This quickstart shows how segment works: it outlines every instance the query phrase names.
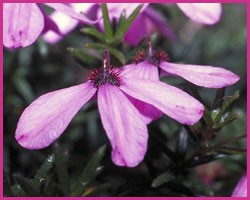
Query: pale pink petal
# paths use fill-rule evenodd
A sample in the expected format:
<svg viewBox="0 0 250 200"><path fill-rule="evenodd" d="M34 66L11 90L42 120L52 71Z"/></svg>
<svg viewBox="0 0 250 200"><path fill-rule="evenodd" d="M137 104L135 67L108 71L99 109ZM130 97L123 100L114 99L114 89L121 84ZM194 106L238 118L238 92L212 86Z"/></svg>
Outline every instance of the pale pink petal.
<svg viewBox="0 0 250 200"><path fill-rule="evenodd" d="M124 66L120 68L121 70L121 71L120 75L126 77L132 77L146 79L155 80L159 80L159 72L157 67L153 65L146 61L144 61L137 64L129 64Z"/></svg>
<svg viewBox="0 0 250 200"><path fill-rule="evenodd" d="M43 37L46 42L53 44L57 42L62 39L62 37L70 32L75 29L79 22L79 21L70 17L69 16L57 11L54 11L50 16L51 20L56 24L59 30L59 33L52 30L47 31L44 35Z"/></svg>
<svg viewBox="0 0 250 200"><path fill-rule="evenodd" d="M234 190L232 196L233 197L247 197L247 174L245 173L241 178Z"/></svg>
<svg viewBox="0 0 250 200"><path fill-rule="evenodd" d="M98 99L98 106L103 126L111 143L112 147L112 159L115 164L121 166L133 167L139 164L143 160L147 147L148 134L146 125L142 121L140 114L130 101L129 101L125 95L118 87L107 84L99 87L97 101Z"/></svg>
<svg viewBox="0 0 250 200"><path fill-rule="evenodd" d="M121 76L124 77L133 78L131 77L138 78L152 80L159 80L159 75L158 68L155 66L151 64L146 61L136 64L130 64L122 67L121 70ZM153 106L144 102L129 96L128 97L131 102L132 102L142 115L143 117L144 123L148 124L154 120L155 120L161 117L163 113L157 109Z"/></svg>
<svg viewBox="0 0 250 200"><path fill-rule="evenodd" d="M31 45L38 38L42 31L44 27L44 17L39 7L34 3L4 3L3 6L3 43L5 47L12 48L25 47Z"/></svg>
<svg viewBox="0 0 250 200"><path fill-rule="evenodd" d="M89 82L83 84L60 90L48 93L40 97L33 102L25 109L20 118L17 127L15 135L16 139L20 145L26 148L31 149L38 149L46 147L49 145L61 135L68 125L74 116L85 103L95 94L96 90Z"/></svg>
<svg viewBox="0 0 250 200"><path fill-rule="evenodd" d="M46 5L55 9L56 10L65 14L82 22L90 24L94 24L98 22L98 20L92 20L82 14L77 13L74 9L69 6L66 5L62 3L43 3Z"/></svg>
<svg viewBox="0 0 250 200"><path fill-rule="evenodd" d="M120 86L121 90L122 90L129 95L135 98L150 104L172 118L183 124L192 125L198 121L202 116L204 109L203 105L191 96L190 95L175 87L166 84L159 81L139 79L133 78L125 78L124 76L123 81L124 83Z"/></svg>
<svg viewBox="0 0 250 200"><path fill-rule="evenodd" d="M117 19L119 19L122 12L125 11L126 18L127 17L129 17L138 6L142 4L140 3L107 3L107 7L111 17ZM148 3L144 3L142 9L141 8L140 12L143 12L145 8L146 9L149 4Z"/></svg>
<svg viewBox="0 0 250 200"><path fill-rule="evenodd" d="M219 21L221 14L221 9L222 11L221 4L219 3L177 3L177 5L184 13L186 15L192 20L200 23L205 24L211 25L214 24Z"/></svg>
<svg viewBox="0 0 250 200"><path fill-rule="evenodd" d="M93 8L96 4L97 3L70 3L70 4L76 12L81 13L86 13Z"/></svg>
<svg viewBox="0 0 250 200"><path fill-rule="evenodd" d="M167 62L163 62L160 64L160 68L169 73L172 74L180 76L196 85L211 88L220 88L228 86L233 84L237 82L240 78L240 77L233 73L228 70L222 68L209 66L192 65L182 64L176 64Z"/></svg>

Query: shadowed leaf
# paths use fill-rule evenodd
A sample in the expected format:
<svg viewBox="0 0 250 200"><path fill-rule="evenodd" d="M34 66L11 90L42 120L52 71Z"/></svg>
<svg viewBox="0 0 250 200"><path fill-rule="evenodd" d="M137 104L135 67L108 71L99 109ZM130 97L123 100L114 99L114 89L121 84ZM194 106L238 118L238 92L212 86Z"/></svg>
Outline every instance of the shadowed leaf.
<svg viewBox="0 0 250 200"><path fill-rule="evenodd" d="M100 174L102 172L103 168L100 164L105 154L106 148L106 146L102 146L94 153L90 160L87 164L83 170L81 175L80 175L79 179L72 184L72 191L71 196L81 196L83 195L87 185L93 180L94 180L96 176Z"/></svg>

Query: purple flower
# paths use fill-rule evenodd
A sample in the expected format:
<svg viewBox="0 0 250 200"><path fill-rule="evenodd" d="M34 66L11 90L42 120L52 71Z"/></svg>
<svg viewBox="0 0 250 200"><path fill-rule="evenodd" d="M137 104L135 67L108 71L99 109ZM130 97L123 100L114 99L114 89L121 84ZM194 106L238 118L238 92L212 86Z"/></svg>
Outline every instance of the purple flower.
<svg viewBox="0 0 250 200"><path fill-rule="evenodd" d="M5 47L12 48L25 47L30 45L35 42L42 32L48 29L53 28L56 32L58 30L55 24L50 20L49 20L39 4L33 3L4 3L3 10L3 43ZM64 4L60 3L44 3L48 6L75 19L91 24L96 23L96 21L91 20L86 17L85 16L75 12L68 6Z"/></svg>
<svg viewBox="0 0 250 200"><path fill-rule="evenodd" d="M125 42L127 42L133 46L136 46L146 35L150 35L155 29L159 31L162 35L174 41L175 36L164 17L150 6L148 6L135 20L128 31L125 36ZM218 22L220 18L221 14L221 3L177 3L177 5L183 12L187 16L192 20L202 24L212 25Z"/></svg>
<svg viewBox="0 0 250 200"><path fill-rule="evenodd" d="M144 4L144 5L140 12L125 35L124 41L133 46L136 46L146 35L150 35L152 33L156 30L166 37L174 40L175 36L164 17L158 12L150 6L147 6L150 4ZM192 20L204 24L213 24L219 21L221 13L221 4L217 3L177 3L177 6ZM52 21L58 25L61 35L56 31L51 31L45 34L44 38L46 42L53 43L58 42L62 37L62 36L67 34L75 28L79 24L78 21L68 17L62 13L54 12L51 16ZM123 11L124 11L127 17L141 4L137 3L107 3L107 7L109 12L109 16L111 21L115 20L118 22L119 18ZM81 12L91 18L101 18L102 14L100 4L88 3L71 3L70 6L77 12ZM104 31L103 20L99 20L98 26L102 32Z"/></svg>
<svg viewBox="0 0 250 200"><path fill-rule="evenodd" d="M219 21L221 14L221 9L222 11L221 4L219 3L177 3L177 6L181 9L184 14L190 18L190 19L199 23L210 25L217 23Z"/></svg>
<svg viewBox="0 0 250 200"><path fill-rule="evenodd" d="M234 190L232 194L232 197L247 197L247 177L246 173L245 173L240 180Z"/></svg>
<svg viewBox="0 0 250 200"><path fill-rule="evenodd" d="M49 17L58 27L59 31L53 30L53 29L46 32L43 37L46 42L52 44L53 44L59 41L66 35L77 27L79 23L84 24L89 24L84 21L80 21L74 18L70 17L62 12L54 11ZM91 19L96 19L96 10L98 6L97 4L93 3L70 3L69 6L77 13L82 13L86 16Z"/></svg>
<svg viewBox="0 0 250 200"><path fill-rule="evenodd" d="M19 144L28 149L40 149L48 146L61 135L77 112L96 94L98 107L102 123L112 146L112 159L115 165L133 167L137 165L143 160L147 147L148 133L146 124L148 123L129 99L133 98L154 106L155 108L181 123L191 125L195 123L201 118L204 108L198 101L186 93L179 89L156 80L150 80L131 77L126 75L125 71L121 71L120 68L114 68L110 67L107 52L105 52L103 62L103 68L97 69L90 72L87 82L82 84L52 92L43 95L30 104L24 111L19 120L16 131L15 136Z"/></svg>
<svg viewBox="0 0 250 200"><path fill-rule="evenodd" d="M139 78L151 80L159 80L159 70L161 70L166 74L179 76L196 85L209 88L220 88L228 86L234 84L241 78L233 73L225 69L217 67L209 66L195 65L181 64L177 64L169 62L169 58L167 54L160 50L153 52L152 51L151 47L149 47L149 52L141 51L138 52L134 59L134 63L129 65L123 66L123 75L130 76L135 78ZM162 113L152 105L148 104L137 99L132 99L132 101L137 108L146 119L147 123L160 117Z"/></svg>

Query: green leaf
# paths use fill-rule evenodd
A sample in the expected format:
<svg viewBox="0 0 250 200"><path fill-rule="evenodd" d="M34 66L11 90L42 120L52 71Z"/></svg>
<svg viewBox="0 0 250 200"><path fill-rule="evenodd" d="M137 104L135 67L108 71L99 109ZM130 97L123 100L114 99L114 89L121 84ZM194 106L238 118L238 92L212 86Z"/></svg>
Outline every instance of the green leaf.
<svg viewBox="0 0 250 200"><path fill-rule="evenodd" d="M231 155L242 154L246 155L246 149L242 148L229 147L221 146L219 147L213 147L212 150L219 154Z"/></svg>
<svg viewBox="0 0 250 200"><path fill-rule="evenodd" d="M57 175L59 182L60 188L62 192L65 196L67 196L71 193L70 189L70 185L69 176L67 169L68 165L68 160L69 156L67 152L62 148L60 147L58 143L56 143L54 147L55 157L55 167Z"/></svg>
<svg viewBox="0 0 250 200"><path fill-rule="evenodd" d="M204 106L204 109L203 118L205 121L208 127L209 125L209 127L213 126L213 121L210 113L207 107Z"/></svg>
<svg viewBox="0 0 250 200"><path fill-rule="evenodd" d="M225 154L218 154L214 153L210 153L207 155L199 156L197 155L196 157L196 155L191 158L187 160L183 163L182 164L183 167L190 168L203 164L219 159L225 157Z"/></svg>
<svg viewBox="0 0 250 200"><path fill-rule="evenodd" d="M128 30L135 19L139 13L143 6L142 4L138 6L126 20L125 22L119 22L123 24L121 25L119 25L117 30L115 34L115 38L114 41L121 40L124 36L125 34Z"/></svg>
<svg viewBox="0 0 250 200"><path fill-rule="evenodd" d="M19 184L16 184L10 187L13 194L13 196L19 196L17 197L25 196L26 195L27 196L26 194Z"/></svg>
<svg viewBox="0 0 250 200"><path fill-rule="evenodd" d="M14 80L15 84L15 86L17 89L25 99L27 102L31 102L34 98L34 95L31 87L27 80L24 77L16 76Z"/></svg>
<svg viewBox="0 0 250 200"><path fill-rule="evenodd" d="M102 58L93 52L87 52L90 50L86 49L87 50L83 49L83 50L75 48L69 47L67 49L72 56L78 61L81 62L79 63L85 65L85 63L88 64L86 67L88 67L88 69L93 69L93 67L91 67L87 66L96 62L97 58L98 60L102 60L100 59Z"/></svg>
<svg viewBox="0 0 250 200"><path fill-rule="evenodd" d="M222 116L220 121L219 124L215 124L213 127L214 130L219 130L225 126L226 125L230 123L239 118L240 117L236 114L225 114L225 116Z"/></svg>
<svg viewBox="0 0 250 200"><path fill-rule="evenodd" d="M81 29L80 28L80 32L90 35L97 38L98 39L102 41L106 40L105 39L103 33L102 33L95 28L93 27L86 27Z"/></svg>
<svg viewBox="0 0 250 200"><path fill-rule="evenodd" d="M109 44L112 40L113 36L113 32L112 27L109 16L107 6L105 3L102 3L101 6L103 18L105 33L105 41Z"/></svg>
<svg viewBox="0 0 250 200"><path fill-rule="evenodd" d="M35 185L33 185L31 180L26 178L19 174L16 174L12 177L14 177L14 179L19 186L20 184L20 186L23 190L28 196L40 196L39 191L33 186Z"/></svg>
<svg viewBox="0 0 250 200"><path fill-rule="evenodd" d="M103 52L105 50L103 49L108 49L112 55L116 57L120 62L123 66L126 62L125 58L123 54L123 53L114 48L111 47L104 44L98 43L89 43L85 44L85 47L88 48L99 50L101 56Z"/></svg>
<svg viewBox="0 0 250 200"><path fill-rule="evenodd" d="M218 124L220 120L223 115L224 114L229 111L230 111L232 107L235 102L239 97L239 91L236 91L222 106L222 107L219 111L217 115L215 116L214 120L214 124Z"/></svg>
<svg viewBox="0 0 250 200"><path fill-rule="evenodd" d="M44 183L48 176L49 171L51 170L54 164L54 159L55 161L54 155L50 155L45 161L37 172L35 176L31 181L33 185L36 189L38 192L39 190L40 189L42 184Z"/></svg>
<svg viewBox="0 0 250 200"><path fill-rule="evenodd" d="M154 179L151 185L152 188L155 188L160 186L174 179L175 177L172 170L170 170L172 169L168 170L160 175Z"/></svg>
<svg viewBox="0 0 250 200"><path fill-rule="evenodd" d="M191 188L195 195L196 194L204 196L213 196L214 194L213 190L207 185L201 181L198 177L194 177L194 176L190 178L191 182Z"/></svg>
<svg viewBox="0 0 250 200"><path fill-rule="evenodd" d="M56 182L57 182L57 179L55 171L52 174L48 175L44 184L43 193L43 195L48 196L55 196L57 191L58 190L59 190L60 193L61 191L61 189L60 189L56 189L60 187L59 186Z"/></svg>
<svg viewBox="0 0 250 200"><path fill-rule="evenodd" d="M105 144L104 146L100 147L93 155L90 160L85 167L82 172L82 173L79 178L78 181L74 182L72 186L72 191L71 196L82 196L85 190L87 185L93 180L94 180L96 176L100 174L102 172L103 168L100 164L105 154L106 148Z"/></svg>
<svg viewBox="0 0 250 200"><path fill-rule="evenodd" d="M226 88L224 87L225 88L221 88L217 89L216 94L214 101L214 108L218 108L222 106L224 99L225 92Z"/></svg>

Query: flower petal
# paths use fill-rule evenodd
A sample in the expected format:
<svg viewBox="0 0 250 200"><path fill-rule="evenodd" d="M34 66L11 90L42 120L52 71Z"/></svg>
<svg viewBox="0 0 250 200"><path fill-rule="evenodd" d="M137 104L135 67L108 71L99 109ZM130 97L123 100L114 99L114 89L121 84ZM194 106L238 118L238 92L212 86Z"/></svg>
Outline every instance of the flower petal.
<svg viewBox="0 0 250 200"><path fill-rule="evenodd" d="M145 15L149 18L157 29L166 37L172 40L174 40L176 39L175 35L172 30L170 26L168 24L166 20L162 15L151 7L147 7L143 13Z"/></svg>
<svg viewBox="0 0 250 200"><path fill-rule="evenodd" d="M233 73L228 70L222 68L209 66L194 65L180 64L176 64L167 62L163 62L160 64L160 68L169 73L172 74L180 76L190 82L199 86L201 86L211 88L220 88L228 86L233 84L237 82L240 78L240 77Z"/></svg>
<svg viewBox="0 0 250 200"><path fill-rule="evenodd" d="M107 84L100 86L98 93L98 106L103 126L111 143L113 151L112 152L112 159L115 164L121 166L133 167L139 164L143 160L147 147L148 134L146 125L142 121L140 114L130 101L129 101L125 95L118 87Z"/></svg>
<svg viewBox="0 0 250 200"><path fill-rule="evenodd" d="M74 116L79 110L95 93L96 89L88 82L83 84L52 92L43 95L30 104L24 111L19 120L16 131L15 135L16 139L20 145L26 148L31 149L38 149L46 147L51 144L54 140L58 138L66 128Z"/></svg>
<svg viewBox="0 0 250 200"><path fill-rule="evenodd" d="M246 173L245 173L240 180L235 188L233 192L232 197L247 197L247 177Z"/></svg>
<svg viewBox="0 0 250 200"><path fill-rule="evenodd" d="M46 5L53 8L58 11L63 13L69 16L82 22L90 24L94 24L98 22L100 20L92 20L83 15L76 12L71 7L66 5L62 3L43 3Z"/></svg>
<svg viewBox="0 0 250 200"><path fill-rule="evenodd" d="M202 116L204 109L203 105L191 96L190 95L175 87L166 84L159 81L138 79L132 78L125 78L124 76L123 81L125 83L120 86L121 90L122 90L129 95L135 98L150 104L152 105L172 118L183 124L192 125L198 121Z"/></svg>
<svg viewBox="0 0 250 200"><path fill-rule="evenodd" d="M126 65L120 68L121 70L121 71L120 75L126 77L130 77L146 79L153 80L159 80L159 73L157 67L153 65L146 61L136 64L132 64Z"/></svg>
<svg viewBox="0 0 250 200"><path fill-rule="evenodd" d="M69 16L57 11L54 11L50 16L51 20L58 26L59 32L59 33L52 30L47 31L44 35L43 37L46 42L53 44L57 42L61 39L62 39L63 35L65 35L67 34L74 29L78 25L79 21L70 17Z"/></svg>
<svg viewBox="0 0 250 200"><path fill-rule="evenodd" d="M143 14L139 14L133 22L128 30L124 36L124 41L132 46L137 46L142 39L147 35L150 34L151 31L148 30L148 25L149 27L150 23L147 18Z"/></svg>
<svg viewBox="0 0 250 200"><path fill-rule="evenodd" d="M184 13L187 16L192 20L203 24L206 24L210 25L214 24L219 21L221 14L221 9L222 11L221 4L219 3L177 3L177 5Z"/></svg>
<svg viewBox="0 0 250 200"><path fill-rule="evenodd" d="M3 6L3 43L5 47L12 48L25 47L31 45L38 38L42 31L44 27L44 17L40 9L36 3L4 3Z"/></svg>
<svg viewBox="0 0 250 200"><path fill-rule="evenodd" d="M155 66L151 64L146 61L136 64L130 64L122 67L121 70L122 71L120 75L123 77L133 78L131 77L138 78L152 80L159 80L159 75L158 68ZM163 113L157 109L153 106L140 100L134 98L130 96L128 96L129 99L139 111L142 115L143 117L144 123L148 124L154 120L155 120L161 117Z"/></svg>

